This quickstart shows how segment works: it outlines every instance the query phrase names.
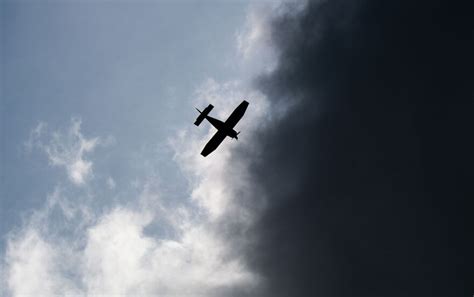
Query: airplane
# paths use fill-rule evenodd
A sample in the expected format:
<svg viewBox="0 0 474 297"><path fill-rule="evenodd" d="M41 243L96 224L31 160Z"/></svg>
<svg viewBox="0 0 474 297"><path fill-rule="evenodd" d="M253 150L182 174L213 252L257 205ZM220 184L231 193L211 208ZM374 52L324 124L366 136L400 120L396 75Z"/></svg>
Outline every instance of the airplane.
<svg viewBox="0 0 474 297"><path fill-rule="evenodd" d="M210 104L202 111L196 108L196 109L200 114L194 123L198 127L205 118L218 130L209 141L205 146L201 153L201 155L205 157L214 151L227 136L234 138L238 141L238 134L241 132L236 132L233 128L239 121L243 116L249 104L247 101L243 100L241 104L235 109L225 122L219 120L208 115L214 106Z"/></svg>

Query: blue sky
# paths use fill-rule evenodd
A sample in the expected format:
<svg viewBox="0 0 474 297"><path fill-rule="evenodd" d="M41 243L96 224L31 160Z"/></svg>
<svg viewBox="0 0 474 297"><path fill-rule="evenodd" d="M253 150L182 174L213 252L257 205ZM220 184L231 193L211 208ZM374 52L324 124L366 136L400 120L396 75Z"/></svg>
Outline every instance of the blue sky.
<svg viewBox="0 0 474 297"><path fill-rule="evenodd" d="M85 257L97 257L96 250L104 250L100 240L95 240L94 234L114 234L112 230L131 227L130 238L135 238L138 247L122 251L126 255L145 253L174 253L171 258L181 259L173 249L167 251L163 239L185 246L190 239L190 250L195 251L193 236L214 238L208 226L231 206L231 189L226 189L224 169L231 154L231 144L223 145L222 154L210 161L197 158L204 142L212 131L207 128L191 126L196 116L194 106L213 102L216 108L215 114L224 117L244 96L253 95L249 118L260 118L265 112L265 101L249 87L249 76L265 59L255 59L263 36L261 19L253 12L261 13L265 5L246 2L184 1L111 2L107 1L50 1L44 2L2 1L2 78L1 111L2 130L1 241L3 280L8 295L14 296L39 290L46 294L67 292L78 293L144 293L169 292L180 293L189 289L186 282L175 284L173 280L164 281L165 286L134 285L135 276L111 279L109 274L95 275L91 271L107 271L106 267L84 267ZM198 271L189 276L189 283L196 284L207 294L210 288L257 279L238 262L214 264L206 256L194 265ZM209 269L219 271L227 280L218 279L208 283L194 276ZM200 230L188 230L191 220ZM65 259L71 259L71 263L56 266ZM134 266L129 270L142 272L142 267ZM29 279L26 284L20 285L20 279ZM104 286L93 282L102 278ZM34 281L40 277L49 281Z"/></svg>

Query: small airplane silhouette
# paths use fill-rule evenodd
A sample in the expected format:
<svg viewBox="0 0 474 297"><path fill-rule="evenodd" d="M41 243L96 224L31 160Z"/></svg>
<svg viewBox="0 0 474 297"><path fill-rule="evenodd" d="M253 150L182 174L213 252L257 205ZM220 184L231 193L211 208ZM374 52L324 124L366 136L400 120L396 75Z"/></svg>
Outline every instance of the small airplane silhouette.
<svg viewBox="0 0 474 297"><path fill-rule="evenodd" d="M201 155L205 157L215 150L226 137L228 136L237 140L238 140L238 134L241 132L236 132L233 128L239 121L243 116L249 104L247 101L243 100L241 104L235 109L225 122L219 120L208 115L214 106L211 104L202 111L196 108L196 109L200 114L197 118L194 124L198 127L202 121L206 119L218 130L205 146L201 153Z"/></svg>

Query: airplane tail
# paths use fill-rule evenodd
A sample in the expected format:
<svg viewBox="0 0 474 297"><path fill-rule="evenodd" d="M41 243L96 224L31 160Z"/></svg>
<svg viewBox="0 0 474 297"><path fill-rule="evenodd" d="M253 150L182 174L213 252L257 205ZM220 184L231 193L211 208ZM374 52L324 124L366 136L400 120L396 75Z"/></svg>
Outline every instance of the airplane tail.
<svg viewBox="0 0 474 297"><path fill-rule="evenodd" d="M198 109L196 107L196 109L200 114L197 118L195 122L193 123L197 126L201 125L200 124L205 118L213 108L213 105L211 104L209 104L202 112Z"/></svg>

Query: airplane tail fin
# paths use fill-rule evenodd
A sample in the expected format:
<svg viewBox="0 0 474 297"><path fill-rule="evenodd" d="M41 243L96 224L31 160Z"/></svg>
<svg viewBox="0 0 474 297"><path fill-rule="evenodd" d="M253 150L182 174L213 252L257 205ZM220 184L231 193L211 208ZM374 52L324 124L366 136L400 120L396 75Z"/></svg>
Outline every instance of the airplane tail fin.
<svg viewBox="0 0 474 297"><path fill-rule="evenodd" d="M214 105L210 104L201 112L199 109L196 108L196 109L200 114L197 118L195 122L193 123L197 126L201 125L200 124L206 117L213 108L213 106Z"/></svg>

